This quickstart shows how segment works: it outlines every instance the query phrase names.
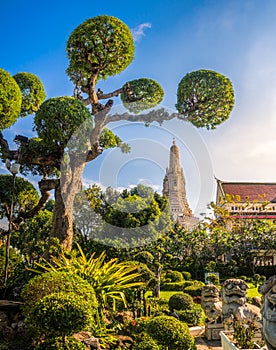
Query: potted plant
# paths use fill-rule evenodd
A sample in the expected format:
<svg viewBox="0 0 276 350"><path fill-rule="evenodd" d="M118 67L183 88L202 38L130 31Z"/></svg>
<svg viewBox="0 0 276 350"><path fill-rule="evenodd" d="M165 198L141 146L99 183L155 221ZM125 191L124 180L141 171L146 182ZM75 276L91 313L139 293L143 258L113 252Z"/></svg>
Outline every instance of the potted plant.
<svg viewBox="0 0 276 350"><path fill-rule="evenodd" d="M253 323L249 321L234 321L233 326L233 331L221 331L220 333L223 350L229 350L250 349L258 349L261 347L254 341L257 329Z"/></svg>

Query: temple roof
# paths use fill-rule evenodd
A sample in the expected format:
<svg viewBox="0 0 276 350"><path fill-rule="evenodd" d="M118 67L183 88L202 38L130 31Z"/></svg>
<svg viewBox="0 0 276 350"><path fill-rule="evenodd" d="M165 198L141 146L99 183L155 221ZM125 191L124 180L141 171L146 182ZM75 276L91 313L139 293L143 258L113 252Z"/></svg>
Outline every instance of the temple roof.
<svg viewBox="0 0 276 350"><path fill-rule="evenodd" d="M256 200L257 201L263 201L276 202L276 183L261 183L239 182L224 182L217 179L218 184L218 188L219 188L223 197L227 194L235 196L237 195L240 196L240 200L243 201L249 200L252 201Z"/></svg>

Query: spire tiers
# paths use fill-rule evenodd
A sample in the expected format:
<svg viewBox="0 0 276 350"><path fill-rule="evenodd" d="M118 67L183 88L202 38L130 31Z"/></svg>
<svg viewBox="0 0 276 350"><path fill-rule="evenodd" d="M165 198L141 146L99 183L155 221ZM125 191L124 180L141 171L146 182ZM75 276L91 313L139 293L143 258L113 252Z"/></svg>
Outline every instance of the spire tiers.
<svg viewBox="0 0 276 350"><path fill-rule="evenodd" d="M195 225L198 221L198 219L194 217L187 200L186 195L185 180L183 168L181 168L180 161L179 150L176 144L175 138L173 139L173 143L170 148L169 163L169 168L166 169L166 174L163 183L163 194L167 196L170 203L171 213L175 222L181 223L182 226L188 229Z"/></svg>

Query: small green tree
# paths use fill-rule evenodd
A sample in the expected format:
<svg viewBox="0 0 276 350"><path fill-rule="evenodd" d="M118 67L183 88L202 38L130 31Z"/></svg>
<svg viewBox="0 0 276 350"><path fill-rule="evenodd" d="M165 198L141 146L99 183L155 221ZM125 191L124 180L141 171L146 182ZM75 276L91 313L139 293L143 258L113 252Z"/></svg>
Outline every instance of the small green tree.
<svg viewBox="0 0 276 350"><path fill-rule="evenodd" d="M81 298L74 292L69 293L65 292L60 293L53 293L45 296L35 303L31 316L28 321L29 325L36 331L40 338L51 339L61 337L63 342L62 346L65 347L67 343L66 337L83 330L85 330L90 327L93 322L94 308L90 301Z"/></svg>

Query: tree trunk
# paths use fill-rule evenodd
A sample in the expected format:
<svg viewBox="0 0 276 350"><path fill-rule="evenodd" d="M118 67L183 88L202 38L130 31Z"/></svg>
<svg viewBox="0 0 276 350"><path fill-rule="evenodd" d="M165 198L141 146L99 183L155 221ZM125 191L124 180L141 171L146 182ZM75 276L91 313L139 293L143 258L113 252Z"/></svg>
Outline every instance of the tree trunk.
<svg viewBox="0 0 276 350"><path fill-rule="evenodd" d="M158 252L158 261L156 265L155 271L157 280L157 283L153 290L153 297L160 298L160 293L161 275L162 268L161 261L161 254L162 253Z"/></svg>
<svg viewBox="0 0 276 350"><path fill-rule="evenodd" d="M60 243L65 250L69 251L72 249L73 237L73 222L74 200L76 195L81 189L81 183L82 175L85 165L84 161L78 164L71 167L67 172L62 175L61 180L57 184L55 190L55 203L53 221L53 226L51 234L51 237L55 237L59 239Z"/></svg>

